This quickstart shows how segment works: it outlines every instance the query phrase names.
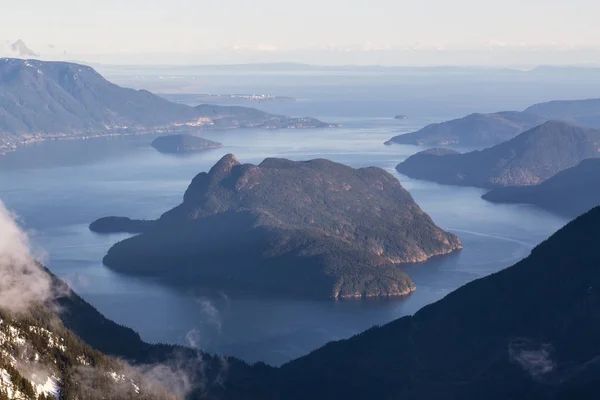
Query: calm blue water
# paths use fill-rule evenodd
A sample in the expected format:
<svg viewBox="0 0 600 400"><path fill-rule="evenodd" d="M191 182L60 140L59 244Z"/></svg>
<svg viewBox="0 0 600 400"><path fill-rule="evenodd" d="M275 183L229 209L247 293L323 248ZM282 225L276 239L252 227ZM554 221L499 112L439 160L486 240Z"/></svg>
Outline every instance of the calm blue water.
<svg viewBox="0 0 600 400"><path fill-rule="evenodd" d="M563 225L565 220L528 206L489 204L480 199L483 190L443 186L397 176L438 225L455 233L462 239L465 249L459 253L405 268L417 284L417 292L405 299L382 300L324 301L251 297L230 294L224 289L219 294L181 293L151 281L118 275L101 264L101 259L111 245L128 235L99 236L89 232L87 225L99 216L118 215L139 218L154 218L179 203L188 184L197 173L208 170L224 153L233 153L243 162L260 162L264 157L278 156L299 160L324 157L356 167L375 165L393 172L396 164L420 149L413 146L383 146L383 142L399 131L409 131L420 127L436 118L400 121L389 118L329 118L345 125L338 129L297 131L238 131L205 133L207 138L224 142L224 148L186 157L174 157L158 153L149 146L151 137L132 137L75 141L49 142L33 145L0 159L0 198L18 214L38 247L44 250L48 267L70 283L76 291L108 317L133 328L147 341L186 344L192 341L205 350L236 356L252 362L260 360L276 365L307 353L331 340L346 338L368 328L414 312L467 282L507 267L527 255L531 248Z"/></svg>

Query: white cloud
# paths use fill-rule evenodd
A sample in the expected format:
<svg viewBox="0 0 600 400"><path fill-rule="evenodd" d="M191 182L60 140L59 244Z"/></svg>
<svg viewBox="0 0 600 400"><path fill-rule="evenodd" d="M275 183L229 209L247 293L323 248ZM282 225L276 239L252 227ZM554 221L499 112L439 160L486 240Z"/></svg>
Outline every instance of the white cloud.
<svg viewBox="0 0 600 400"><path fill-rule="evenodd" d="M26 233L17 225L14 215L9 212L0 200L0 308L17 313L25 311L33 304L50 300L53 296L50 277L36 262L32 254L30 242Z"/></svg>
<svg viewBox="0 0 600 400"><path fill-rule="evenodd" d="M548 344L540 344L527 339L513 340L509 345L509 357L511 361L515 362L535 379L541 378L544 375L554 371L556 366L551 356L552 347Z"/></svg>

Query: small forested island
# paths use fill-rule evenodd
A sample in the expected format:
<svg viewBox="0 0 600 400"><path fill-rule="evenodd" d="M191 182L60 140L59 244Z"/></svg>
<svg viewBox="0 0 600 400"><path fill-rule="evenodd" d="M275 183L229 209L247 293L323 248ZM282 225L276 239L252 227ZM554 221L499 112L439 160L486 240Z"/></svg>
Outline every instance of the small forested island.
<svg viewBox="0 0 600 400"><path fill-rule="evenodd" d="M90 224L89 228L92 232L99 233L142 233L151 227L154 223L154 221L137 220L132 220L126 217L103 217Z"/></svg>
<svg viewBox="0 0 600 400"><path fill-rule="evenodd" d="M440 229L420 208L395 177L381 169L372 167L357 169L322 159L300 162L268 157L260 165L241 164L230 153L216 163L208 173L202 172L195 177L185 193L183 203L164 214L150 226L146 225L142 234L115 244L104 258L105 265L124 273L157 277L179 285L206 285L294 296L339 298L406 295L415 289L413 282L395 264L425 261L430 257L450 253L461 248L461 243L457 237ZM128 229L120 225L120 231L135 231L138 226ZM137 221L118 220L132 224Z"/></svg>
<svg viewBox="0 0 600 400"><path fill-rule="evenodd" d="M562 171L538 185L517 187L497 188L482 196L486 200L499 203L513 203L532 204L557 214L569 217L574 217L582 214L594 207L600 205L600 159L595 158L585 160L576 166Z"/></svg>
<svg viewBox="0 0 600 400"><path fill-rule="evenodd" d="M577 127L564 122L550 121L525 132L511 140L484 150L471 152L462 154L450 149L432 149L415 154L395 167L399 172L412 178L428 180L444 184L490 188L536 185L551 177L560 171L573 167L585 159L600 157L600 130Z"/></svg>
<svg viewBox="0 0 600 400"><path fill-rule="evenodd" d="M153 140L152 145L155 149L162 153L173 154L183 154L196 152L223 147L223 144L200 137L188 134L180 134L178 135L160 136Z"/></svg>

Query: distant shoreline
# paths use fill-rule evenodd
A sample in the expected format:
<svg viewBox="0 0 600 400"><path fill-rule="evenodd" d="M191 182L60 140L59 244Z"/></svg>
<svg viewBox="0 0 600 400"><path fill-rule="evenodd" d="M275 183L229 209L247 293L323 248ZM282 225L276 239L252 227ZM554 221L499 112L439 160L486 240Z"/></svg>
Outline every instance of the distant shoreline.
<svg viewBox="0 0 600 400"><path fill-rule="evenodd" d="M4 144L4 147L0 147L0 157L5 156L16 151L20 148L33 144L49 141L84 140L112 137L141 136L146 135L152 135L163 136L194 132L203 132L226 131L246 129L253 129L253 127L224 127L205 129L198 127L187 126L182 129L173 129L141 130L133 132L104 133L70 134L48 134L48 137L35 137L24 140L16 140L15 142ZM301 128L285 127L279 128L257 127L254 129L269 130L312 129L310 128ZM340 127L340 124L326 124L325 128ZM0 146L1 144L2 136L0 133ZM314 129L318 129L321 127L315 127Z"/></svg>
<svg viewBox="0 0 600 400"><path fill-rule="evenodd" d="M146 132L142 133L114 133L100 134L80 136L61 136L42 138L36 138L32 139L12 145L8 148L0 148L0 157L5 156L11 153L15 152L21 148L31 145L44 142L53 141L83 140L96 139L110 137L118 137L142 135L147 135L154 134L151 132Z"/></svg>
<svg viewBox="0 0 600 400"><path fill-rule="evenodd" d="M179 131L177 130L166 132L147 131L114 133L104 133L80 135L76 134L71 135L34 138L11 145L9 148L0 148L0 156L4 156L29 145L45 142L52 141L86 140L113 137L141 136L148 135L174 135L178 133L190 132L186 130ZM218 129L222 131L227 129Z"/></svg>
<svg viewBox="0 0 600 400"><path fill-rule="evenodd" d="M237 104L241 103L246 104L264 103L268 102L283 103L292 103L297 101L295 98L286 96L278 96L259 94L261 95L249 94L204 94L191 95L197 100L208 103L219 104Z"/></svg>

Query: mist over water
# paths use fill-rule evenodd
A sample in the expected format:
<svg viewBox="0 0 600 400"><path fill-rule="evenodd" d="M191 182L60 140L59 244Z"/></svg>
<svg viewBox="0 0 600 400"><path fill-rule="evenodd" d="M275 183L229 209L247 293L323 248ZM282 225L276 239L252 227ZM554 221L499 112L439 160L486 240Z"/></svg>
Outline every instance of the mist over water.
<svg viewBox="0 0 600 400"><path fill-rule="evenodd" d="M414 146L384 146L383 142L399 131L408 132L445 117L433 115L398 121L390 117L336 117L335 108L313 114L329 121L343 123L343 128L315 130L203 132L204 137L224 143L225 147L185 157L176 157L160 154L150 147L151 137L146 136L38 143L0 159L0 197L8 208L18 213L36 245L46 250L50 269L71 284L76 291L108 317L139 332L145 341L194 345L206 351L236 356L251 362L262 361L277 365L304 354L332 340L347 338L368 328L414 312L467 282L510 266L528 254L531 248L565 224L566 220L528 206L491 204L479 199L484 192L480 189L453 187L409 179L396 173L393 166L422 148ZM401 299L326 301L250 296L218 289L181 292L150 280L120 275L103 266L101 260L112 244L129 236L121 234L102 236L91 233L87 225L97 218L112 215L140 218L155 218L180 202L187 186L197 173L208 170L224 153L234 153L241 162L259 163L266 157L284 157L296 160L327 158L355 167L378 166L395 174L419 204L441 227L457 234L465 246L461 252L421 264L403 266L418 286L415 294Z"/></svg>

